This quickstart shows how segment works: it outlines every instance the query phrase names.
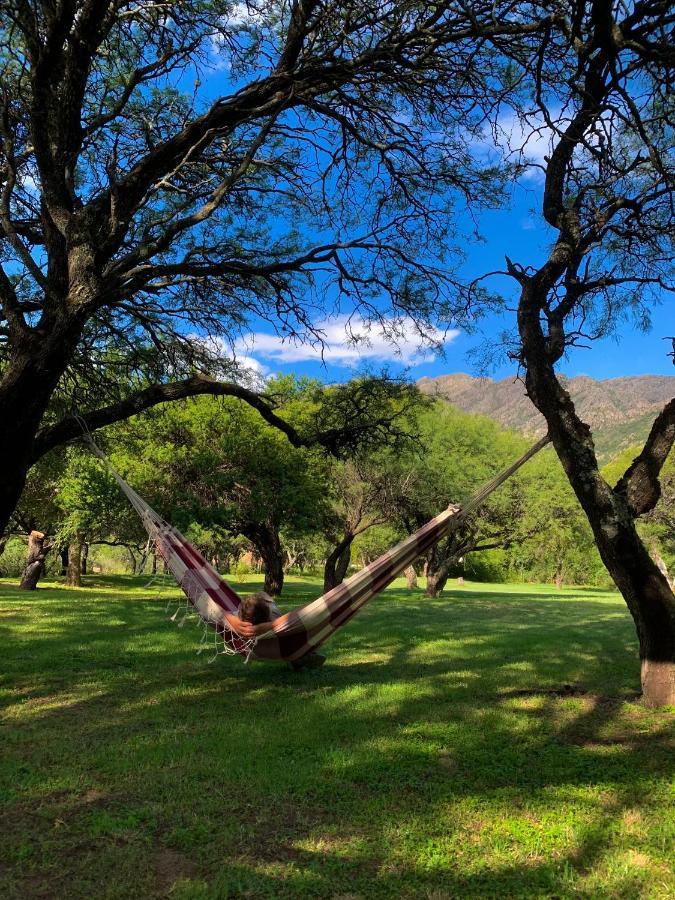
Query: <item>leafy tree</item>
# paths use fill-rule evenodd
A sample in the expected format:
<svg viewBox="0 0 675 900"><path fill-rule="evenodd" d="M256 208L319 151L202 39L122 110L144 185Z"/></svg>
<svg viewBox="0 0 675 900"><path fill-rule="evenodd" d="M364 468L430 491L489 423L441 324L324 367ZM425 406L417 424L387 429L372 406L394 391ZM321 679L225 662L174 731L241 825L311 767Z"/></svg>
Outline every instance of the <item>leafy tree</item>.
<svg viewBox="0 0 675 900"><path fill-rule="evenodd" d="M522 453L527 442L519 436L501 431L495 423L483 417L465 413L439 400L427 411L419 415L420 447L413 453L391 455L388 464L389 503L393 514L408 532L416 530L449 504L461 504L470 498L476 490ZM424 559L428 595L436 596L443 590L452 569L463 556L507 544L517 532L515 505L518 498L517 478L505 485L489 499L485 505L460 528L429 550Z"/></svg>
<svg viewBox="0 0 675 900"><path fill-rule="evenodd" d="M373 459L360 458L334 462L326 478L330 490L331 502L323 517L323 533L329 545L324 568L324 593L342 582L347 574L351 560L353 541L373 526L384 524L387 520L386 501L388 472L382 464L383 454L376 454Z"/></svg>
<svg viewBox="0 0 675 900"><path fill-rule="evenodd" d="M58 482L63 473L66 463L66 453L63 447L42 459L31 471L19 504L15 509L9 521L6 534L20 536L27 544L27 553L20 583L21 589L34 590L45 569L49 552L56 547L63 552L64 546L58 543L55 537L60 517L60 510L56 500L58 489Z"/></svg>
<svg viewBox="0 0 675 900"><path fill-rule="evenodd" d="M115 481L94 456L78 447L69 447L67 453L66 467L57 483L56 503L61 513L55 540L60 544L67 544L68 550L67 583L72 586L80 586L83 572L83 552L93 543L101 542L126 545L143 540L141 527L137 517L121 493Z"/></svg>
<svg viewBox="0 0 675 900"><path fill-rule="evenodd" d="M164 401L205 393L240 397L273 421L273 408L240 381L229 347L258 320L268 320L283 335L321 341L320 319L337 307L380 323L393 335L411 319L423 333L435 317L446 323L465 309L462 285L440 261L453 250L448 216L453 198L472 205L493 204L498 195L495 173L473 150L485 116L496 111L509 86L499 88L497 48L506 37L532 33L507 1L479 0L468 8L427 0L397 0L384 6L322 0L214 4L200 0L130 4L116 0L62 3L1 0L0 224L0 532L17 504L29 467L50 448L79 434L78 411L93 431Z"/></svg>
<svg viewBox="0 0 675 900"><path fill-rule="evenodd" d="M602 477L590 428L580 418L556 368L568 348L597 339L634 318L639 326L648 325L650 304L668 299L672 280L672 213L674 202L672 71L675 60L672 5L658 0L628 4L614 0L566 0L557 4L537 3L520 8L519 13L534 31L529 53L519 44L504 44L501 49L512 60L512 76L522 87L520 102L513 107L519 119L524 156L531 138L549 138L550 150L543 161L533 161L544 178L540 212L553 241L543 262L507 260L506 271L518 291L517 328L512 354L522 369L528 396L546 420L553 445L590 524L601 557L632 613L639 640L644 699L654 705L675 703L675 594L640 537L635 521L655 507L660 493L659 475L675 439L675 397L656 418L645 445L614 485ZM546 21L545 32L536 27Z"/></svg>
<svg viewBox="0 0 675 900"><path fill-rule="evenodd" d="M221 531L246 537L263 560L265 572L265 590L278 595L283 585L285 556L281 533L293 537L310 533L321 519L326 498L325 479L325 458L316 451L294 448L278 430L266 426L253 411L229 401L218 402L204 398L183 406L168 407L130 423L124 431L124 449L112 454L115 462L163 514L184 531L205 529L212 534Z"/></svg>
<svg viewBox="0 0 675 900"><path fill-rule="evenodd" d="M518 574L519 578L553 582L560 588L565 582L581 584L597 583L603 568L588 523L557 458L549 451L540 454L532 460L519 476L521 500L518 504L514 531L504 555L507 569Z"/></svg>

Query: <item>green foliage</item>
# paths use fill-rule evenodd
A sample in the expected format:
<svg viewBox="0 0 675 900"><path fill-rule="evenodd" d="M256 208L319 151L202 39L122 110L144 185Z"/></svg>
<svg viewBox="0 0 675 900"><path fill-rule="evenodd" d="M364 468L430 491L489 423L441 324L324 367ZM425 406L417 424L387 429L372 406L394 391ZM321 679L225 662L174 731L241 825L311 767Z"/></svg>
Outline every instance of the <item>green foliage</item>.
<svg viewBox="0 0 675 900"><path fill-rule="evenodd" d="M233 554L232 537L242 533L255 542L258 527L264 525L278 532L282 527L288 536L308 534L314 529L326 502L325 477L327 462L320 451L293 447L284 434L266 424L256 411L233 399L217 400L205 397L180 405L169 405L119 427L112 454L113 462L157 509L184 532L197 534L197 544L219 555ZM300 405L296 396L289 403L289 418ZM288 395L296 386L284 381L279 388Z"/></svg>
<svg viewBox="0 0 675 900"><path fill-rule="evenodd" d="M609 577L600 559L589 524L573 492L557 457L551 448L547 448L530 461L516 480L523 493L518 513L517 532L505 555L506 577L515 580L529 580L566 583L609 585Z"/></svg>
<svg viewBox="0 0 675 900"><path fill-rule="evenodd" d="M73 446L67 449L65 467L57 483L55 503L61 513L56 539L57 543L67 542L78 533L91 541L101 538L129 536L140 537L142 533L137 517L112 476L99 460L86 449Z"/></svg>
<svg viewBox="0 0 675 900"><path fill-rule="evenodd" d="M320 449L295 448L283 433L267 424L256 411L234 399L200 398L155 409L106 431L107 450L114 464L141 494L221 568L247 574L235 565L243 551L277 534L286 563L310 571L320 571L333 542L346 532L374 524L353 542L352 568L372 560L450 503L461 503L526 449L527 439L501 430L494 422L438 402L415 403L413 393L385 388L376 395L375 414L383 416L386 399L400 435L376 445L366 439L352 458L337 460ZM458 557L464 554L467 575L482 580L607 584L608 579L595 548L590 529L555 454L547 448L490 497L461 539L441 548L452 561L451 576L459 574ZM39 528L48 522L56 542L66 542L80 532L89 543L100 539L141 545L146 540L139 521L107 470L88 450L72 447L50 455L35 469L22 507ZM364 378L351 387L325 388L313 380L282 377L269 383L267 391L278 413L303 435L329 426L339 430L340 416L364 403L371 387ZM675 551L666 518L656 516L639 525L646 538L655 544L670 567ZM97 551L105 568L128 564L128 552ZM630 449L605 472L615 480L632 458ZM496 549L465 553L460 547L492 546ZM665 496L658 510L668 508ZM664 477L674 468L669 460Z"/></svg>
<svg viewBox="0 0 675 900"><path fill-rule="evenodd" d="M0 557L0 576L7 576L16 578L20 576L24 568L26 561L26 542L16 537L13 537L8 540Z"/></svg>

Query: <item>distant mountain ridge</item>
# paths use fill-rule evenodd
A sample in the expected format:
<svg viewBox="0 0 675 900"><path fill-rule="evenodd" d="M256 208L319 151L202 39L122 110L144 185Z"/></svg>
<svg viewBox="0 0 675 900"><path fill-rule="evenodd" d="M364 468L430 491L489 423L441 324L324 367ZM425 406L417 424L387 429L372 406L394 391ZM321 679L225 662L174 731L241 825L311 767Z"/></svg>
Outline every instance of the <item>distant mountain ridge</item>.
<svg viewBox="0 0 675 900"><path fill-rule="evenodd" d="M624 449L645 439L655 416L675 394L675 376L638 376L599 380L584 376L568 379L563 376L562 380L573 399L581 418L590 425L594 433L598 454L604 461L614 456ZM502 427L514 429L530 436L543 435L545 426L543 418L526 396L523 383L511 377L497 381L489 378L477 378L461 372L433 378L423 377L416 383L423 393L440 397L465 411L482 414L498 422Z"/></svg>

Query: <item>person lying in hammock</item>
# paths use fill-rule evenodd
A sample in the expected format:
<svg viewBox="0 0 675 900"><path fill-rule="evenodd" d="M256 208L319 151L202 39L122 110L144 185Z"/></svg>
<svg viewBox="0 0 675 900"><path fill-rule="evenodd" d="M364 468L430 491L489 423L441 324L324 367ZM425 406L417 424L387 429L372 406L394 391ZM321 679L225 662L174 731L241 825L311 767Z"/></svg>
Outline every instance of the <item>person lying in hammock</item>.
<svg viewBox="0 0 675 900"><path fill-rule="evenodd" d="M224 614L229 626L238 634L245 639L257 637L271 630L273 621L280 616L281 612L272 597L266 591L259 591L242 599L237 615L225 612Z"/></svg>
<svg viewBox="0 0 675 900"><path fill-rule="evenodd" d="M259 591L242 599L237 616L226 612L224 614L229 626L238 634L245 639L249 639L263 635L273 628L273 621L283 615L272 597L266 591ZM326 658L323 654L312 652L307 654L299 660L291 662L291 666L295 669L310 668L318 668L322 666Z"/></svg>

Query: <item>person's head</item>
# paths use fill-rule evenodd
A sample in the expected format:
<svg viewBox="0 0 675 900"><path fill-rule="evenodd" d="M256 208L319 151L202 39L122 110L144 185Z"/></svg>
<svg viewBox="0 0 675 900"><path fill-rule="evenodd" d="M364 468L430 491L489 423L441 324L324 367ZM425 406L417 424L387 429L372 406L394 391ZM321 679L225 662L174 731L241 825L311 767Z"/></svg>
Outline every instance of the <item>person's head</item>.
<svg viewBox="0 0 675 900"><path fill-rule="evenodd" d="M262 591L249 595L242 599L238 612L239 618L254 625L270 621L271 619L271 612L269 602L271 599L267 592Z"/></svg>

